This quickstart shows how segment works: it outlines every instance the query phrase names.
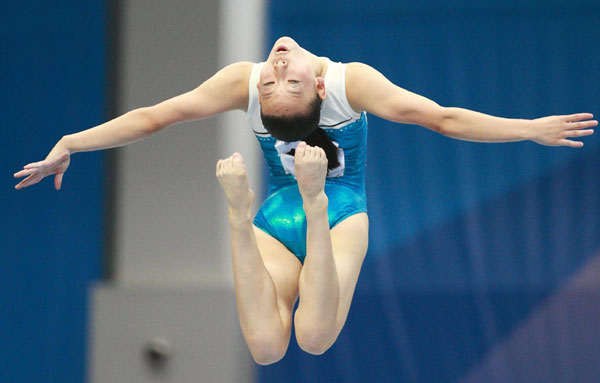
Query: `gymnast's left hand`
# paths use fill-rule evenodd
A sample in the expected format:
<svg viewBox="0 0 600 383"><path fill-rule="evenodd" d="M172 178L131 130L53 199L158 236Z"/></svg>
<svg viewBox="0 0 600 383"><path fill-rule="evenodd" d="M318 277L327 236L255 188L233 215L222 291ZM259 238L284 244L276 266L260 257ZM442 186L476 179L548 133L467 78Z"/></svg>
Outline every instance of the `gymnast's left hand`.
<svg viewBox="0 0 600 383"><path fill-rule="evenodd" d="M589 113L580 113L571 115L551 116L531 120L531 124L529 124L529 133L532 141L542 145L553 146L583 147L583 142L571 139L581 137L592 135L595 131L591 128L598 125L598 121L592 119L593 115Z"/></svg>
<svg viewBox="0 0 600 383"><path fill-rule="evenodd" d="M56 190L60 190L63 177L70 163L70 152L59 144L57 144L48 155L45 160L28 164L20 171L14 174L15 178L27 177L14 187L18 190L33 185L39 182L44 178L50 175L55 175L54 184Z"/></svg>

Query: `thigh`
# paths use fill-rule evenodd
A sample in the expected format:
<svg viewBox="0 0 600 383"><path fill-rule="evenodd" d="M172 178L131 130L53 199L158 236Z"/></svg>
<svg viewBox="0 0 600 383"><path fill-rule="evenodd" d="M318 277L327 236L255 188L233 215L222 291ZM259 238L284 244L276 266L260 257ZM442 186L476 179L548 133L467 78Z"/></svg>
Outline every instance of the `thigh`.
<svg viewBox="0 0 600 383"><path fill-rule="evenodd" d="M264 264L272 279L277 293L277 301L280 314L283 324L289 332L291 329L292 313L294 304L298 297L299 276L302 265L296 256L292 253L280 242L259 228L254 226L255 234L258 248Z"/></svg>
<svg viewBox="0 0 600 383"><path fill-rule="evenodd" d="M332 247L338 275L338 279L340 287L340 298L338 312L338 329L342 328L346 320L360 271L367 251L368 243L368 229L369 221L366 213L360 213L348 217L331 229L331 235Z"/></svg>

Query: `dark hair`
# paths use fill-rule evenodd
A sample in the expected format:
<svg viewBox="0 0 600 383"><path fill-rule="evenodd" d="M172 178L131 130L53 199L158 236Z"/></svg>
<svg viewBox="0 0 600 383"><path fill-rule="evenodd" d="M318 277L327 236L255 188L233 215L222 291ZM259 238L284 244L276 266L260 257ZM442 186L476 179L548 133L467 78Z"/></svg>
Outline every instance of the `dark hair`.
<svg viewBox="0 0 600 383"><path fill-rule="evenodd" d="M317 95L313 101L309 104L308 111L304 114L289 116L282 115L280 116L266 115L261 112L261 119L264 127L270 135L279 140L287 142L302 140L311 146L319 146L324 150L328 160L328 169L334 169L340 165L337 157L338 149L324 130L318 127L320 119L320 110L322 99Z"/></svg>

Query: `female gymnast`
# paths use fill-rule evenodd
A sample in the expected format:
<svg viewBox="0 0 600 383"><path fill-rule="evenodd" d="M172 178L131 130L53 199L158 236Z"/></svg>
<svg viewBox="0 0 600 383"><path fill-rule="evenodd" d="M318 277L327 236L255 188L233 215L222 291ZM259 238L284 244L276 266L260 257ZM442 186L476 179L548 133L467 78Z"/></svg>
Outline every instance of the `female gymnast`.
<svg viewBox="0 0 600 383"><path fill-rule="evenodd" d="M270 167L269 194L253 221L251 214L254 193L249 188L243 159L238 153L217 162L216 174L227 198L237 307L242 332L255 361L260 364L274 363L283 357L289 344L293 315L296 337L300 348L312 354L322 354L334 343L345 322L368 244L368 223L364 183L366 156L367 112L394 122L416 124L453 138L482 142L503 142L531 140L543 145L581 147L583 143L571 139L591 135L597 123L589 113L547 117L531 120L500 118L460 108L443 107L430 100L394 85L375 69L362 63L336 63L302 49L292 38L284 37L276 41L266 61L262 63L240 62L227 66L193 90L153 106L134 110L96 127L63 137L43 161L28 164L14 177L27 177L16 185L17 190L32 185L49 175L55 175L54 186L59 190L72 153L122 146L151 135L175 123L203 118L236 109L245 111ZM293 307L299 297L299 304L294 314Z"/></svg>

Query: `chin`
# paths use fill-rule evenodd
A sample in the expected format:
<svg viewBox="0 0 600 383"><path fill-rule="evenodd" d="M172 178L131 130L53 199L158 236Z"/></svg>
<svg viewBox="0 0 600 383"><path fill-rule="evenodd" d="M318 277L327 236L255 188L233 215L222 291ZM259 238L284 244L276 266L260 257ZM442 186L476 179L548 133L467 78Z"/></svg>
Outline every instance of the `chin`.
<svg viewBox="0 0 600 383"><path fill-rule="evenodd" d="M281 37L276 41L279 42L289 41L297 44L295 40L292 38L288 36L283 36Z"/></svg>

